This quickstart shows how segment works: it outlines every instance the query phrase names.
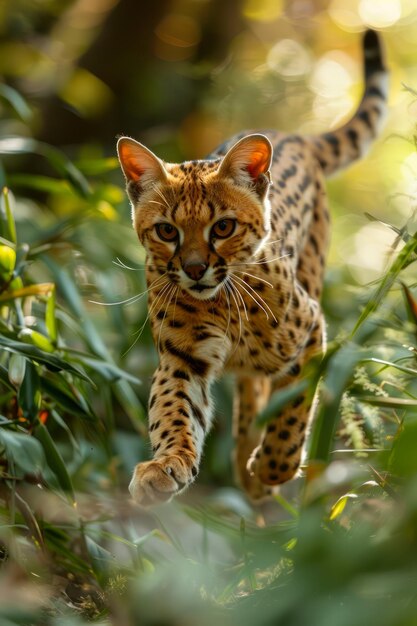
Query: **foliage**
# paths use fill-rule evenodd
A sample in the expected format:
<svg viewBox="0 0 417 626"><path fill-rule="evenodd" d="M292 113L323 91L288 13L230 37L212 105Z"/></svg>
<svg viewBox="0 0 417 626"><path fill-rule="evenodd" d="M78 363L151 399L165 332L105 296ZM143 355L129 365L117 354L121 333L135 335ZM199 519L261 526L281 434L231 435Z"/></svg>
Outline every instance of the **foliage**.
<svg viewBox="0 0 417 626"><path fill-rule="evenodd" d="M2 106L0 240L0 623L5 626L45 626L193 624L258 625L365 626L416 626L417 458L417 304L415 292L416 233L409 207L387 220L390 207L378 209L380 196L354 186L355 173L329 185L336 216L336 250L358 222L340 228L338 207L376 213L369 225L394 236L385 270L367 269L365 285L355 282L354 262L334 261L329 268L323 305L329 322L329 343L325 359L311 363L302 383L278 392L258 420L260 425L302 388L312 392L320 379L320 401L311 434L305 477L285 487L270 506L251 507L231 484L230 381L215 386L218 422L207 444L202 475L186 496L150 512L135 509L128 499L127 485L134 463L148 457L144 409L150 377L156 362L148 328L142 252L128 223L128 210L115 158L76 136L77 124L69 125L76 145L64 148L38 124L49 88L93 126L111 100L105 83L79 62L82 46L74 35L80 15L89 15L83 4L49 2L6 3L11 34L0 45L11 64L0 70L8 80L0 89ZM270 22L282 13L283 2L237 2L235 13L251 22L253 30L233 40L235 63L214 67L219 58L187 39L178 47L167 35L172 26L159 4L142 21L150 33L148 19L159 19L157 62L146 64L147 93L130 86L144 128L165 117L173 106L167 92L175 82L178 96L171 122L183 115L181 135L154 126L150 138L171 154L199 151L228 124L254 123L265 107L265 119L295 126L294 118L301 109L299 90L307 88L309 60L287 23L276 24L288 48L272 46ZM56 54L62 37L67 49L66 73L46 72L40 33L48 25ZM371 176L384 178L388 151L391 161L414 154L413 142L384 151ZM92 26L85 26L84 47L93 46L93 31L102 28L113 3L104 3ZM261 64L265 52L253 33L262 32L270 45L267 64ZM190 18L210 28L209 10L203 23L202 2ZM401 38L391 37L391 46L406 60ZM288 120L277 104L277 90L293 116ZM202 99L193 104L191 84L198 84ZM69 129L57 129L54 116L49 120L59 138ZM42 87L37 99L30 96L37 80ZM316 109L323 94L310 92ZM331 41L335 29L326 22L326 33ZM103 109L87 98L94 92ZM21 68L26 63L33 73L25 76ZM223 12L228 3L211 3ZM207 87L207 77L213 77L211 92ZM332 3L334 20L339 3Z"/></svg>

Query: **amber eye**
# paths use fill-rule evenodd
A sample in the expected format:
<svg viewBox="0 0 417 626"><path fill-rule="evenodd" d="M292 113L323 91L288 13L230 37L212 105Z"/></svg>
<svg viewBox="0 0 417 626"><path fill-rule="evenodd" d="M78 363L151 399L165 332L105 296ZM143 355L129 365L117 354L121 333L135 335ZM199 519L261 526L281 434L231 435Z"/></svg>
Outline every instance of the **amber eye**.
<svg viewBox="0 0 417 626"><path fill-rule="evenodd" d="M168 223L158 223L155 227L157 233L161 240L168 242L174 242L178 237L178 231L175 227Z"/></svg>
<svg viewBox="0 0 417 626"><path fill-rule="evenodd" d="M220 238L226 238L232 235L235 229L236 223L235 219L224 219L220 220L214 224L211 230L211 237Z"/></svg>

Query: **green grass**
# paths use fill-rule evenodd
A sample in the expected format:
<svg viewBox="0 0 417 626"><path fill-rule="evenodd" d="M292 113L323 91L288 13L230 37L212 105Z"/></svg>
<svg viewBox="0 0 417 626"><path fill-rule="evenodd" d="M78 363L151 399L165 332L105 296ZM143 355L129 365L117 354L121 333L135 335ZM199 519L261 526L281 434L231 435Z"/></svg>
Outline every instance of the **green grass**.
<svg viewBox="0 0 417 626"><path fill-rule="evenodd" d="M156 362L148 327L129 351L147 314L143 297L133 305L101 307L93 302L119 302L144 291L143 255L129 226L112 207L129 214L114 159L82 159L75 165L64 154L43 144L18 138L0 142L6 173L8 154L35 152L48 162L48 175L5 174L0 214L0 617L1 625L78 626L88 623L127 625L195 624L317 626L417 626L417 413L416 356L417 306L413 292L416 234L401 228L404 247L397 252L375 286L356 288L340 302L340 273L329 269L324 300L331 338L325 359L312 363L301 386L313 389L320 378L320 402L311 434L306 475L290 485L270 505L253 508L232 484L230 464L230 381L216 385L217 425L208 440L202 474L187 495L149 512L138 509L128 499L127 485L134 462L148 457L145 405L150 377ZM258 422L265 423L276 409L300 391L299 386L276 394ZM9 91L5 94L23 113L26 109L18 95ZM342 305L343 322L336 316Z"/></svg>

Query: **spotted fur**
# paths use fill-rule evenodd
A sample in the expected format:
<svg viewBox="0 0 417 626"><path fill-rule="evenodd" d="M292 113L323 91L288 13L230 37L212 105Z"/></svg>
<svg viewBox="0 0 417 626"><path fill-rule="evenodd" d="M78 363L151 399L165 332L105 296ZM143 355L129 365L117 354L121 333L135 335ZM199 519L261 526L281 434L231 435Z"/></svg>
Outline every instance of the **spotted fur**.
<svg viewBox="0 0 417 626"><path fill-rule="evenodd" d="M234 137L204 160L176 164L164 163L144 146L125 136L118 141L118 152L132 206L133 224L146 251L150 319L155 343L159 353L159 365L153 379L149 404L149 430L154 459L137 465L129 488L137 503L147 505L167 500L187 487L197 475L205 437L212 422L211 385L225 370L235 372L237 384L234 409L235 465L238 480L253 500L268 496L280 484L293 478L299 469L308 424L312 414L311 399L301 394L273 418L262 433L254 424L254 417L264 407L273 391L298 379L307 360L324 349L324 324L320 303L330 224L323 178L361 156L376 134L385 110L386 76L377 33L368 30L364 38L365 93L356 114L344 127L317 137L303 137L271 131Z"/></svg>

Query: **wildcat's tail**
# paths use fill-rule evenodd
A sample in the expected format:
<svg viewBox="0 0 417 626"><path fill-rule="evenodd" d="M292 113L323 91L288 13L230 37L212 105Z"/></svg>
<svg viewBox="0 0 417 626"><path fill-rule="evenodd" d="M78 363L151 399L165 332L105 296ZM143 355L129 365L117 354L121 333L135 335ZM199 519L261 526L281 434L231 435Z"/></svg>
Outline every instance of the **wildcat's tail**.
<svg viewBox="0 0 417 626"><path fill-rule="evenodd" d="M333 131L311 138L315 154L325 174L329 175L339 169L349 165L352 161L361 157L365 154L370 144L378 133L386 114L386 108L388 77L383 58L380 39L377 33L372 30L366 30L363 41L364 57L365 92L357 110L353 117L343 126Z"/></svg>

